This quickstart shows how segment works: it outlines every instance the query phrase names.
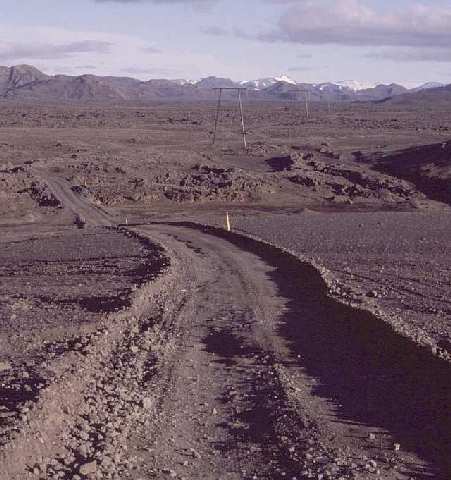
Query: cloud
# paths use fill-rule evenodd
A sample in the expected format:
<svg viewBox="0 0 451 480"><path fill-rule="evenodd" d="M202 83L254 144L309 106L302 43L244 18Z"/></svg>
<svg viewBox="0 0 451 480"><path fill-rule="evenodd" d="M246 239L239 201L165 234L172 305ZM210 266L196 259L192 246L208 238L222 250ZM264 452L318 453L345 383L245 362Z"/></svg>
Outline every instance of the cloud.
<svg viewBox="0 0 451 480"><path fill-rule="evenodd" d="M451 45L451 7L430 6L418 4L400 9L394 9L382 13L369 6L362 0L305 0L288 7L279 19L276 29L259 34L258 39L266 41L283 41L304 44L318 45L333 44L351 46L398 46L421 47L446 47Z"/></svg>
<svg viewBox="0 0 451 480"><path fill-rule="evenodd" d="M301 59L311 59L313 58L312 54L306 53L298 53L296 56L296 58Z"/></svg>
<svg viewBox="0 0 451 480"><path fill-rule="evenodd" d="M112 44L106 41L90 40L72 42L60 44L40 43L6 43L0 42L0 61L14 61L26 59L57 59L66 58L77 54L88 53L95 53L100 54L109 52Z"/></svg>
<svg viewBox="0 0 451 480"><path fill-rule="evenodd" d="M191 4L196 5L203 4L207 5L215 2L217 0L94 0L94 2L99 3L112 3L129 4L146 3L163 4L161 5L172 4Z"/></svg>
<svg viewBox="0 0 451 480"><path fill-rule="evenodd" d="M324 67L319 67L299 66L295 66L293 67L289 67L288 70L290 72L298 72L315 71L323 68Z"/></svg>
<svg viewBox="0 0 451 480"><path fill-rule="evenodd" d="M147 46L140 49L144 52L150 54L158 54L162 53L162 50L153 46Z"/></svg>
<svg viewBox="0 0 451 480"><path fill-rule="evenodd" d="M78 65L74 67L74 69L81 70L85 70L92 71L90 70L95 70L98 68L94 65Z"/></svg>
<svg viewBox="0 0 451 480"><path fill-rule="evenodd" d="M145 76L156 76L154 75L163 76L170 76L179 75L182 73L176 68L164 68L154 67L156 68L148 67L142 67L131 66L120 69L120 72L130 75Z"/></svg>
<svg viewBox="0 0 451 480"><path fill-rule="evenodd" d="M201 28L201 32L208 35L217 36L225 36L230 35L230 32L226 29L222 27L213 25L209 26L206 26Z"/></svg>
<svg viewBox="0 0 451 480"><path fill-rule="evenodd" d="M94 3L103 4L113 4L127 6L135 6L149 4L147 5L164 6L186 6L190 7L195 10L201 12L209 11L217 4L219 0L93 0Z"/></svg>
<svg viewBox="0 0 451 480"><path fill-rule="evenodd" d="M162 52L154 46L151 38L145 39L129 34L70 29L42 26L24 26L0 24L0 64L13 65L19 63L30 63L48 74L79 74L81 70L93 70L88 65L95 66L96 75L114 75L126 71L144 80L158 76L198 78L208 72L212 71L225 72L228 66L215 54L191 51L187 48L171 48L167 45Z"/></svg>
<svg viewBox="0 0 451 480"><path fill-rule="evenodd" d="M433 49L429 48L430 49L393 49L376 52L371 52L365 55L365 58L376 60L388 60L400 62L428 62L451 63L451 48L444 49L446 48Z"/></svg>

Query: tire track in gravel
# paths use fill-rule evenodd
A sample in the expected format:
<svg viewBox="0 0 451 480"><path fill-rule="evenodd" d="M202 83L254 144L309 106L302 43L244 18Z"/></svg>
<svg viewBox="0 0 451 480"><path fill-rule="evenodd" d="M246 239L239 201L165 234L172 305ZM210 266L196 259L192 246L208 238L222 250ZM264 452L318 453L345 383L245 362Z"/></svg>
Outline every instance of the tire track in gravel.
<svg viewBox="0 0 451 480"><path fill-rule="evenodd" d="M315 268L278 249L245 237L191 224L177 224L172 226L160 225L139 228L140 233L149 235L165 247L171 258L181 267L179 292L188 297L176 320L174 341L157 362L154 380L153 413L149 426L136 433L133 441L139 459L138 478L224 478L239 479L326 478L447 479L449 469L447 435L449 431L446 406L449 398L449 366L394 333L378 319L365 312L342 305L327 297L327 288Z"/></svg>
<svg viewBox="0 0 451 480"><path fill-rule="evenodd" d="M329 299L320 275L313 267L280 250L248 238L188 224L142 226L135 233L163 245L172 262L167 275L137 291L130 310L109 317L110 326L96 334L82 356L74 353L58 370L60 380L43 393L40 415L36 415L23 436L2 458L11 480L22 478L16 455L20 450L20 441L34 444L34 455L25 463L31 478L62 479L129 478L241 479L324 478L446 479L449 472L446 409L449 367L399 339L375 318ZM103 221L85 199L80 199L86 219L101 226ZM401 451L393 451L393 443L400 441ZM69 188L63 180L59 187ZM76 204L69 207L78 213Z"/></svg>
<svg viewBox="0 0 451 480"><path fill-rule="evenodd" d="M278 248L251 238L210 227L186 223L172 224L212 235L256 256L272 269L268 276L278 288L273 295L279 295L286 300L286 309L275 313L278 325L273 334L287 341L288 350L278 355L281 360L293 359L297 366L289 375L296 376L296 370L303 369L309 375L303 379L305 386L314 379L310 394L313 399L330 399L334 405L331 411L319 401L317 414L324 419L329 414L338 425L346 423L352 426L348 432L340 427L334 432L337 437L336 445L346 446L345 437L355 437L363 458L366 452L381 466L401 464L402 453L393 455L393 444L400 443L403 454L414 453L412 458L404 457L404 463L412 465L414 478L448 478L451 473L451 447L450 443L451 421L449 410L451 403L451 368L449 363L394 332L389 326L369 312L345 305L328 296L328 289L320 274L313 266ZM424 459L423 467L413 467L419 457ZM199 241L192 240L193 244L199 245ZM258 280L255 275L249 282ZM332 426L326 422L326 430ZM429 467L423 468L425 463L429 463Z"/></svg>
<svg viewBox="0 0 451 480"><path fill-rule="evenodd" d="M43 391L15 438L0 451L0 478L6 480L17 480L25 478L58 479L96 478L102 471L106 475L119 475L133 466L133 460L127 456L127 434L136 424L136 411L141 409L145 402L146 387L145 380L152 368L153 360L149 345L155 345L158 335L152 328L154 324L165 324L165 312L161 300L171 281L169 277L163 276L151 284L143 287L133 295L131 309L109 315L101 328L83 339L83 350L67 351L47 366L54 373L52 381Z"/></svg>

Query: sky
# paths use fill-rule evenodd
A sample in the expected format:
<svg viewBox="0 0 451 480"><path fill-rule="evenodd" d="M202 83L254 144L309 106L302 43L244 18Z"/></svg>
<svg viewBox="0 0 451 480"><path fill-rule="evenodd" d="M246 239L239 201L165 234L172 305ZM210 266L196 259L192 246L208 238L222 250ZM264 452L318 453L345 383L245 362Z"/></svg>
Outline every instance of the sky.
<svg viewBox="0 0 451 480"><path fill-rule="evenodd" d="M285 74L300 82L312 83L355 80L364 84L388 83L395 82L409 87L432 81L451 83L451 0L310 0L17 0L0 0L0 65L32 64L46 73L76 75L85 74L129 76L145 80L150 78L197 79L212 75L240 80L248 80Z"/></svg>

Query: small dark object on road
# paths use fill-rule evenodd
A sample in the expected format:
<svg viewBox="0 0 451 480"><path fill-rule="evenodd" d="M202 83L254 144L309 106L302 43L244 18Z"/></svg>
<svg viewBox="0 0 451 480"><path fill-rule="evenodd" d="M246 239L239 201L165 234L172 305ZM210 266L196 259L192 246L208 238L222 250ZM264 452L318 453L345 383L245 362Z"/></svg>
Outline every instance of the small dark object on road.
<svg viewBox="0 0 451 480"><path fill-rule="evenodd" d="M80 229L81 229L85 228L86 224L86 220L81 216L80 215L76 215L74 222L75 225Z"/></svg>

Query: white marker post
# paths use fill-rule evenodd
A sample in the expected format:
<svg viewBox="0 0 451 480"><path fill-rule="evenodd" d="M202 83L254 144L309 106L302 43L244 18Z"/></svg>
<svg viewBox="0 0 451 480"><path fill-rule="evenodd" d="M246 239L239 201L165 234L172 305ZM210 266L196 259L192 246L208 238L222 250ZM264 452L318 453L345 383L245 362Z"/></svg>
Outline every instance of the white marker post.
<svg viewBox="0 0 451 480"><path fill-rule="evenodd" d="M229 233L231 230L231 226L229 214L230 213L226 212L226 229Z"/></svg>

